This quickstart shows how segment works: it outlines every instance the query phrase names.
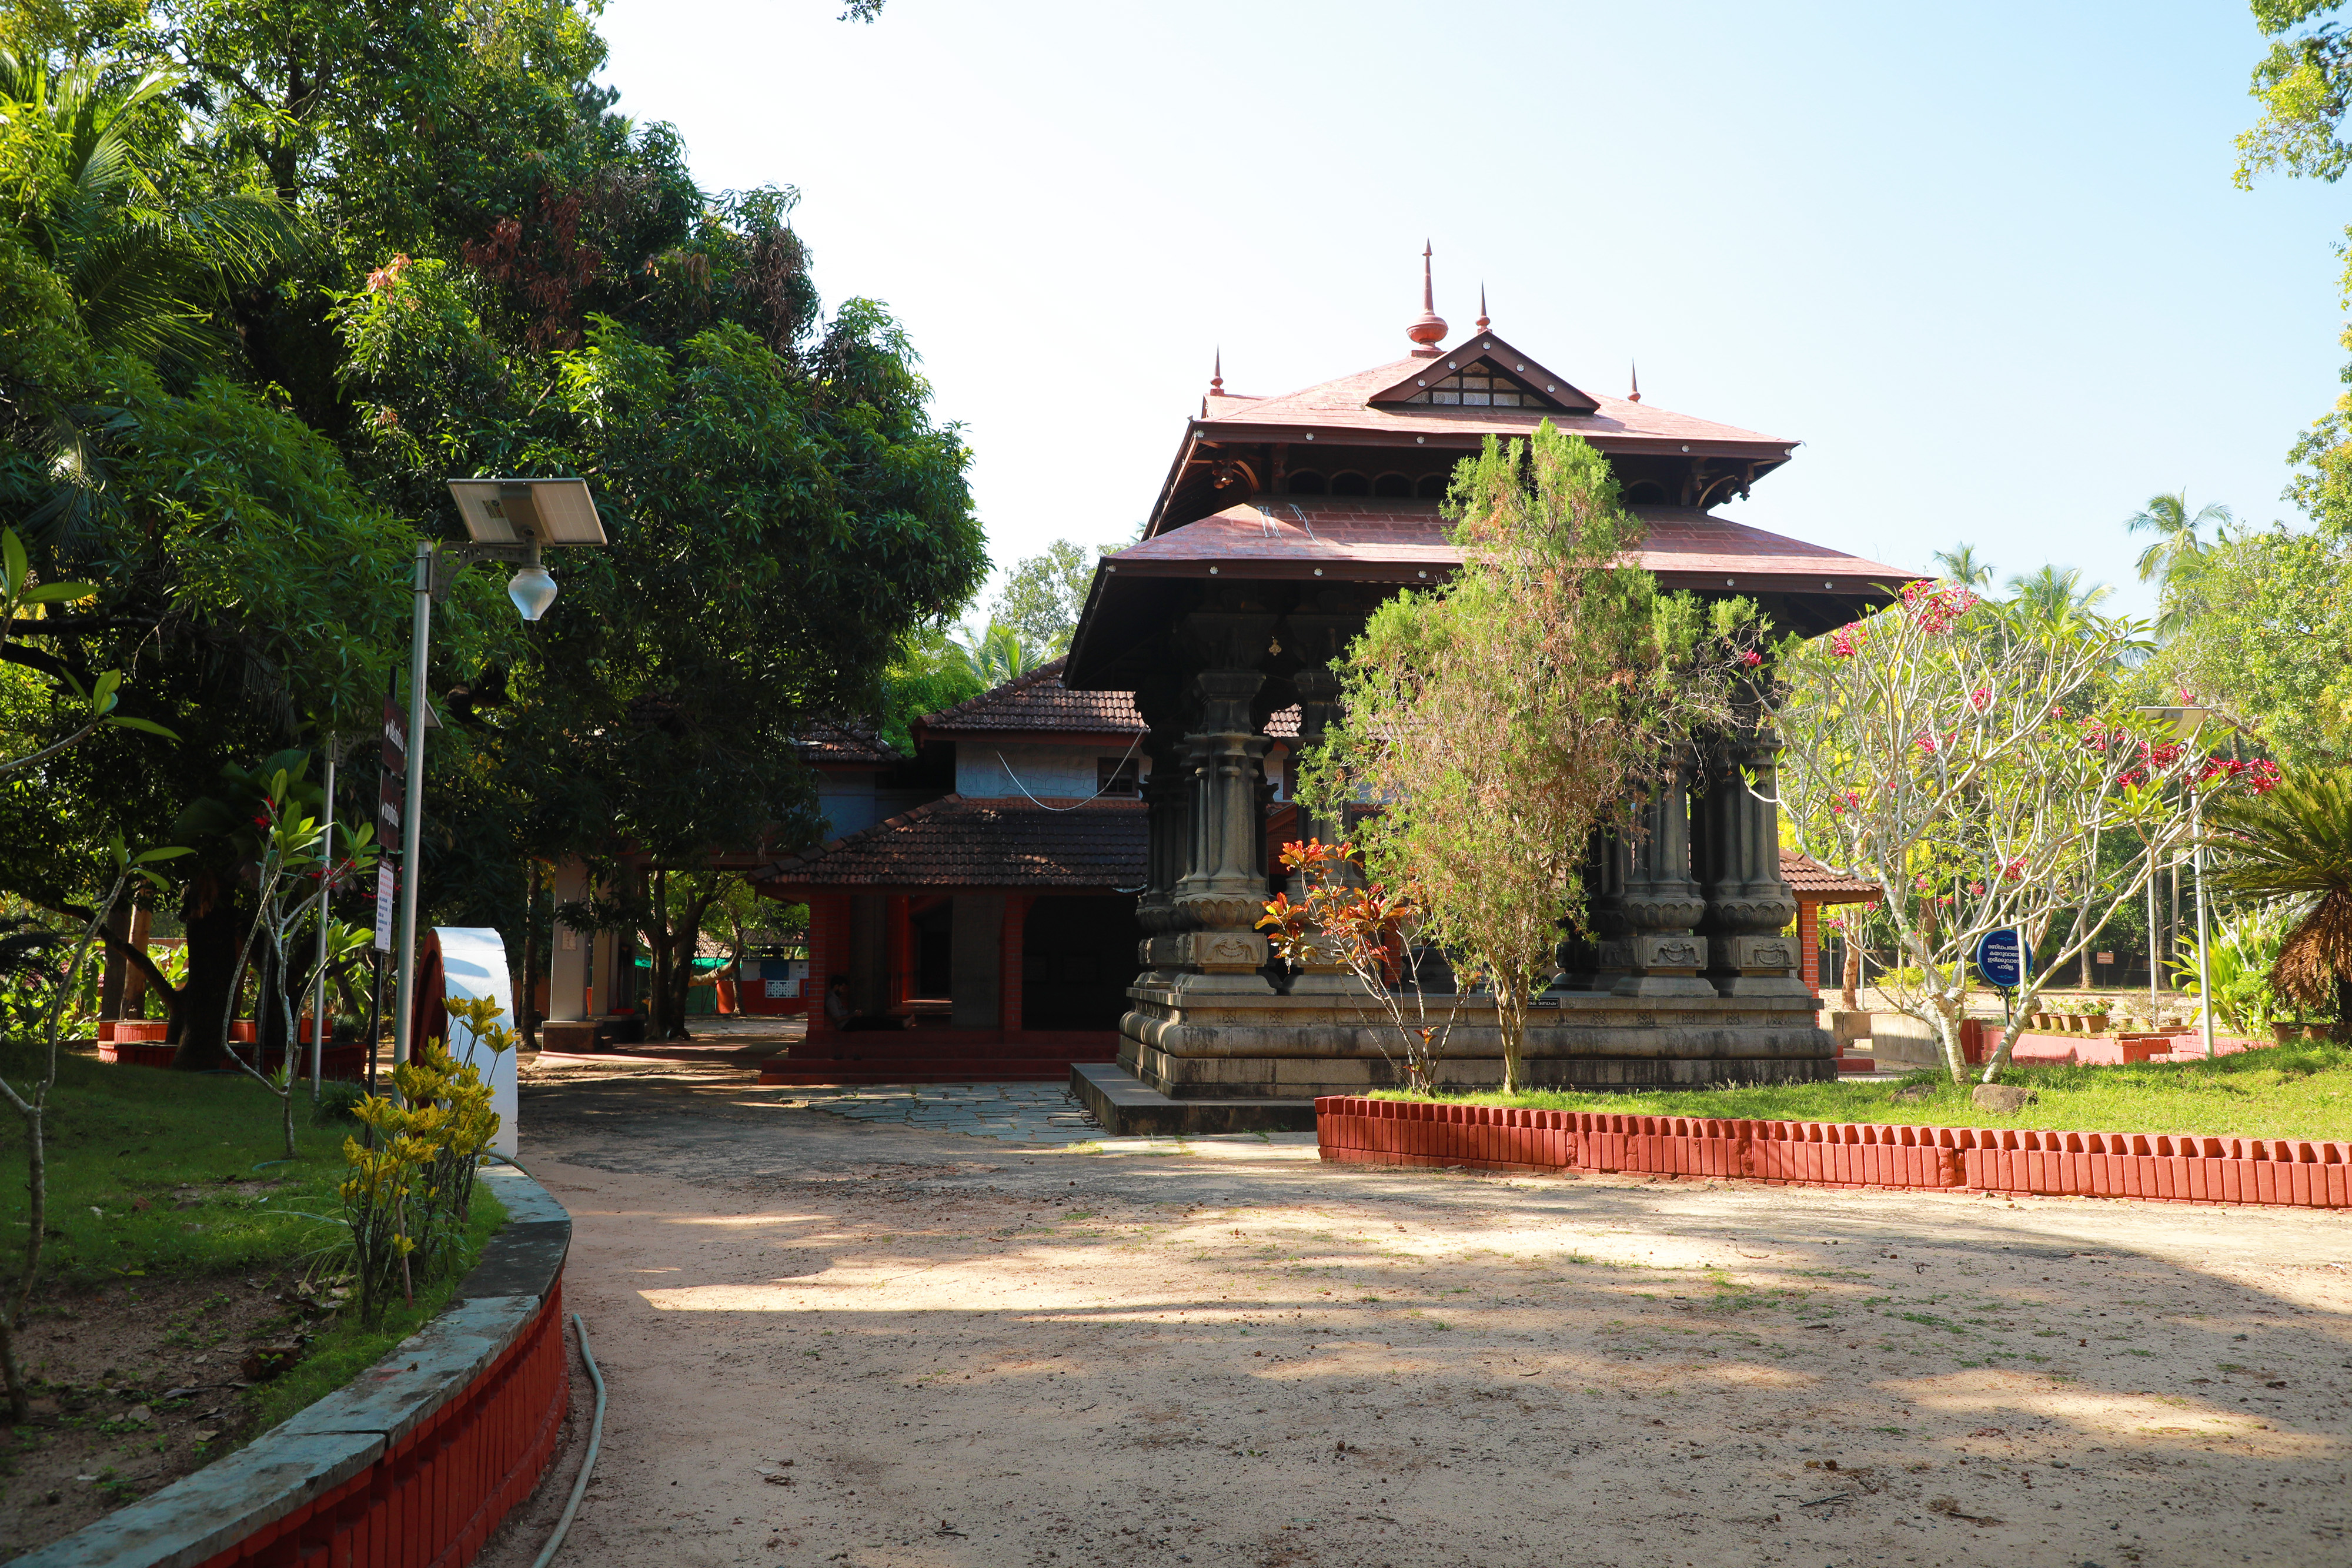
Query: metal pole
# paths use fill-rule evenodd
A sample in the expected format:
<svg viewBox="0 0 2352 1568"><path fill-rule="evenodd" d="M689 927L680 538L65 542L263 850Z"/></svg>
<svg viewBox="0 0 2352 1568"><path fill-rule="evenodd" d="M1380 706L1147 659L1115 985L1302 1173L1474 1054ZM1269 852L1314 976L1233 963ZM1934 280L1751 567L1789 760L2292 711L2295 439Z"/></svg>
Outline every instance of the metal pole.
<svg viewBox="0 0 2352 1568"><path fill-rule="evenodd" d="M337 740L332 731L327 737L324 789L325 803L321 831L321 866L317 916L316 971L311 1011L313 1038L311 1042L310 1076L314 1106L320 1102L323 1040L326 1029L328 927L330 914L330 872L331 868Z"/></svg>
<svg viewBox="0 0 2352 1568"><path fill-rule="evenodd" d="M433 544L420 540L415 553L405 789L403 810L403 855L399 879L398 964L395 979L394 1061L396 1066L408 1061L413 1022L415 971L419 894L421 808L424 780L425 699L429 643Z"/></svg>
<svg viewBox="0 0 2352 1568"><path fill-rule="evenodd" d="M2157 884L2158 874L2153 842L2148 849L2149 874L2147 892L2147 950L2150 967L2148 985L2150 1007L2149 1028L2154 1031L2161 1027L2158 995L2158 978L2159 969L2158 920L2158 912Z"/></svg>
<svg viewBox="0 0 2352 1568"><path fill-rule="evenodd" d="M2210 1061L2214 1053L2213 1019L2208 950L2208 908L2201 831L2201 789L2192 795L2192 853L2195 880L2195 907L2198 934L2198 956L2202 1035L2205 1057Z"/></svg>

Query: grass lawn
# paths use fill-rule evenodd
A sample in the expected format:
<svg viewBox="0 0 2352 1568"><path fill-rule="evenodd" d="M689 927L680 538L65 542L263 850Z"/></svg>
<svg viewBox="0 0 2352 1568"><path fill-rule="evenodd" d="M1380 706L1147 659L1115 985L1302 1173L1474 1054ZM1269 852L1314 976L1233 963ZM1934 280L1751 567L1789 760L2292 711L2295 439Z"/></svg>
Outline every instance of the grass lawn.
<svg viewBox="0 0 2352 1568"><path fill-rule="evenodd" d="M1969 1090L1929 1071L1864 1082L1589 1093L1561 1092L1439 1094L1433 1098L1468 1103L1601 1113L1825 1122L1847 1122L2352 1140L2352 1048L2332 1043L2305 1042L2262 1049L2193 1064L2012 1067L2000 1081L2035 1091L2037 1102L2009 1116L1990 1115L1969 1103ZM1895 1101L1896 1089L1921 1089L1927 1097ZM1401 1092L1382 1092L1379 1098L1416 1098Z"/></svg>
<svg viewBox="0 0 2352 1568"><path fill-rule="evenodd" d="M225 1288L256 1273L298 1275L330 1258L341 1237L342 1145L357 1125L345 1120L313 1126L307 1088L297 1086L296 1159L284 1159L278 1102L243 1073L186 1074L68 1057L49 1102L48 1245L42 1260L42 1301L95 1294L135 1303L142 1290L165 1281L221 1278ZM506 1214L495 1196L478 1188L470 1233L457 1267L372 1331L360 1328L350 1314L325 1318L296 1302L272 1324L282 1337L310 1335L307 1354L293 1369L241 1395L250 1419L231 1423L240 1436L254 1435L347 1382L437 1311ZM0 1280L18 1278L26 1214L23 1124L11 1113L0 1123ZM174 1342L197 1351L226 1337L196 1314L175 1327Z"/></svg>

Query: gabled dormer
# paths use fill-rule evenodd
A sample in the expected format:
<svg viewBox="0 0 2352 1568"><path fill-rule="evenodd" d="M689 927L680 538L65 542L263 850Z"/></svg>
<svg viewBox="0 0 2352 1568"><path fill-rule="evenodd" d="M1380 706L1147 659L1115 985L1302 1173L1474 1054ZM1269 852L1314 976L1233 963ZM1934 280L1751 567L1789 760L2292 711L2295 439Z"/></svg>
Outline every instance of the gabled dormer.
<svg viewBox="0 0 2352 1568"><path fill-rule="evenodd" d="M1365 401L1371 405L1412 408L1510 408L1580 415L1594 413L1599 402L1491 333L1484 333L1456 350L1414 361L1411 374L1373 393Z"/></svg>

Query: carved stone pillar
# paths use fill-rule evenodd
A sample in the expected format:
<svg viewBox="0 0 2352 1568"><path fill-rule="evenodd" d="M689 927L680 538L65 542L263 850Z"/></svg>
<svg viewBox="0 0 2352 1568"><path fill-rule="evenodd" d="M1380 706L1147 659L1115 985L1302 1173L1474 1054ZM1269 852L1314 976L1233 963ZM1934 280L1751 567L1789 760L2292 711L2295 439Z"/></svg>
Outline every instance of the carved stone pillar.
<svg viewBox="0 0 2352 1568"><path fill-rule="evenodd" d="M1631 928L1623 906L1629 853L1622 834L1605 829L1596 832L1588 847L1583 873L1587 896L1587 911L1583 932L1575 932L1571 921L1559 922L1564 936L1554 951L1559 971L1550 988L1556 990L1608 992L1629 972Z"/></svg>
<svg viewBox="0 0 2352 1568"><path fill-rule="evenodd" d="M1188 837L1184 871L1173 885L1171 902L1185 928L1181 990L1190 993L1270 994L1273 988L1260 970L1268 959L1268 940L1255 928L1269 895L1262 852L1265 757L1271 746L1252 709L1266 675L1256 666L1268 644L1275 617L1244 611L1194 611L1178 627L1179 643L1197 664L1189 691L1193 719L1183 739L1182 765L1190 780Z"/></svg>
<svg viewBox="0 0 2352 1568"><path fill-rule="evenodd" d="M1695 932L1707 907L1692 875L1688 794L1683 768L1677 764L1637 809L1639 830L1629 846L1621 908L1629 929L1625 974L1612 989L1621 998L1716 995L1716 987L1699 976L1707 964L1708 941Z"/></svg>
<svg viewBox="0 0 2352 1568"><path fill-rule="evenodd" d="M1712 963L1705 973L1723 996L1811 996L1800 975L1798 945L1782 933L1798 914L1797 901L1780 873L1777 805L1775 774L1778 746L1768 739L1750 736L1720 749L1710 759L1702 800L1701 879L1706 907L1702 927L1709 936ZM1743 767L1755 772L1757 788L1751 790L1742 777Z"/></svg>
<svg viewBox="0 0 2352 1568"><path fill-rule="evenodd" d="M1183 966L1182 917L1173 903L1174 885L1187 867L1192 781L1181 761L1183 748L1180 738L1154 730L1147 737L1143 747L1152 764L1141 789L1147 807L1147 850L1144 890L1138 899L1137 921L1144 935L1139 944L1138 960L1146 984L1167 984Z"/></svg>
<svg viewBox="0 0 2352 1568"><path fill-rule="evenodd" d="M1328 728L1339 718L1339 678L1327 668L1308 667L1298 672L1292 681L1300 699L1301 717L1297 747L1301 756L1320 746ZM1318 940L1300 964L1300 972L1291 984L1292 994L1340 994L1357 991L1357 984L1336 955ZM1344 836L1341 823L1315 816L1303 798L1297 800L1297 839L1318 839L1327 845L1339 842ZM1307 880L1302 873L1292 873L1286 889L1293 902L1304 901L1307 894Z"/></svg>

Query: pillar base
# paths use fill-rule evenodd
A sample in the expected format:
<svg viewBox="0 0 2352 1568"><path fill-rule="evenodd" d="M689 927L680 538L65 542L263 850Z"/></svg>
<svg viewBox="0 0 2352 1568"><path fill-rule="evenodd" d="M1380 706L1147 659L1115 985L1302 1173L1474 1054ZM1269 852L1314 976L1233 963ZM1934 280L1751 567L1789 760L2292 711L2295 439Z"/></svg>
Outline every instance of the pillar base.
<svg viewBox="0 0 2352 1568"><path fill-rule="evenodd" d="M1149 1090L1174 1100L1285 1100L1402 1087L1405 1081L1402 1043L1370 1002L1315 994L1219 995L1139 983L1121 1025L1119 1065ZM1636 998L1589 993L1553 993L1530 1015L1522 1075L1533 1086L1570 1090L1834 1081L1836 1046L1816 1019L1820 1002L1811 996L1729 998L1702 980L1695 992ZM1461 997L1448 1051L1437 1069L1440 1086L1454 1090L1487 1089L1501 1082L1501 1041L1490 997ZM1431 998L1433 1013L1442 1015L1454 998Z"/></svg>

